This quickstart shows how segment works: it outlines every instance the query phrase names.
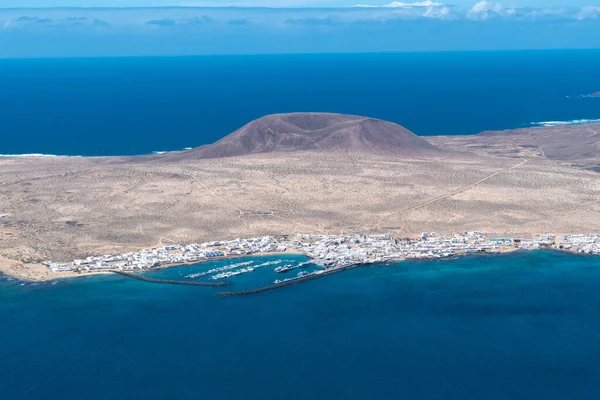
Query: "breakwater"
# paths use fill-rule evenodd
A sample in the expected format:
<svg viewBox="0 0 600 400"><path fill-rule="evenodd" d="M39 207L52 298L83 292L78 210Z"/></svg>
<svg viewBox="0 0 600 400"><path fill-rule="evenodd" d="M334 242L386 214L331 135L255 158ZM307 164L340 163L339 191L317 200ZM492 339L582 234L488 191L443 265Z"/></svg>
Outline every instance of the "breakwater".
<svg viewBox="0 0 600 400"><path fill-rule="evenodd" d="M112 271L116 274L131 278L136 279L143 281L152 283L169 284L183 285L200 286L213 286L215 287L228 285L230 282L208 282L188 281L168 280L151 278L131 273L120 271Z"/></svg>
<svg viewBox="0 0 600 400"><path fill-rule="evenodd" d="M218 293L219 296L230 297L237 296L241 296L261 293L309 281L351 269L364 266L369 266L374 264L352 264L344 267L327 270L321 273L313 273L304 277L299 278L279 283L256 289L234 292L222 292Z"/></svg>

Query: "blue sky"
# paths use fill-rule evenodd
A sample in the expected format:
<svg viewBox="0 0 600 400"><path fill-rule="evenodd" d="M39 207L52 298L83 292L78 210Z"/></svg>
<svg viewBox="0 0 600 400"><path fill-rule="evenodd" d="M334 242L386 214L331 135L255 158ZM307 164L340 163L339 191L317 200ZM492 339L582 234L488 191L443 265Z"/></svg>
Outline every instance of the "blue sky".
<svg viewBox="0 0 600 400"><path fill-rule="evenodd" d="M279 6L284 1L295 8L204 8L200 7L178 8L1 8L12 6L60 5L65 6L93 6L95 0L0 0L0 58L172 55L231 54L438 51L600 48L600 0L570 1L568 6L558 7L558 0L488 1L454 1L450 4L442 4L442 0L406 0L391 7L346 7L357 4L374 6L376 2L369 0L339 0L339 4L313 0L277 0ZM198 3L193 0L168 1L164 0L101 0L102 6L181 5L221 4L221 0L208 0L214 3ZM258 0L247 4L272 6L272 0ZM314 8L328 5L332 7Z"/></svg>
<svg viewBox="0 0 600 400"><path fill-rule="evenodd" d="M229 5L252 6L292 7L313 6L323 7L332 6L350 6L358 4L377 5L384 5L393 1L368 0L244 0L0 0L0 7L62 7L66 6L81 7L99 6L104 7L129 7L152 6L225 6ZM511 0L504 3L509 7L575 7L600 5L600 1L596 0ZM472 0L453 0L446 3L461 6L472 6L477 2ZM405 0L409 4L411 0Z"/></svg>

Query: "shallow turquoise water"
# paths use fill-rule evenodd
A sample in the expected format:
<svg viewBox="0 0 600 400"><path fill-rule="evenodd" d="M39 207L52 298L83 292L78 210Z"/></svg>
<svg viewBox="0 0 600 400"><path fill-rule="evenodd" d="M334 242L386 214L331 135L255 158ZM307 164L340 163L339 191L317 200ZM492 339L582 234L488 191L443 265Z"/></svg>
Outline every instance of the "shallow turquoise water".
<svg viewBox="0 0 600 400"><path fill-rule="evenodd" d="M210 398L233 399L400 399L600 399L600 259L547 252L534 252L497 256L475 256L435 262L403 262L387 267L363 268L263 294L237 298L217 298L218 288L151 284L118 276L93 277L40 285L27 285L5 280L0 282L0 390L3 399L187 399ZM270 282L272 271L265 270L236 278L228 290ZM151 272L152 276L177 277L191 267Z"/></svg>

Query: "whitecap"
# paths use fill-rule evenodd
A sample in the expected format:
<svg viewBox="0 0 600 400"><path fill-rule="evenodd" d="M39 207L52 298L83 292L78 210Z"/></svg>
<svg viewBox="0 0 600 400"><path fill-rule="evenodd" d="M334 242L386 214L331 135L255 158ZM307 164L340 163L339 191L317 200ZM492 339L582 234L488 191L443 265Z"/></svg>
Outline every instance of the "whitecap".
<svg viewBox="0 0 600 400"><path fill-rule="evenodd" d="M600 123L600 119L573 119L575 120L561 121L548 121L536 122L532 122L531 125L535 126L552 127L568 125L582 125L589 124Z"/></svg>
<svg viewBox="0 0 600 400"><path fill-rule="evenodd" d="M0 154L0 157L8 158L23 157L40 157L57 158L78 157L83 157L81 156L74 156L60 155L46 154L36 153L33 153L29 154Z"/></svg>

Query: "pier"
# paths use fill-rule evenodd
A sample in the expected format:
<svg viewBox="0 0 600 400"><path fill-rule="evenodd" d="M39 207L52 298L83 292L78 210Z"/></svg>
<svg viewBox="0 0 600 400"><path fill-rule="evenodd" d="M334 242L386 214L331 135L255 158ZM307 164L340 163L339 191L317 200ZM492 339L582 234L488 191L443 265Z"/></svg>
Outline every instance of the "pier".
<svg viewBox="0 0 600 400"><path fill-rule="evenodd" d="M170 280L150 278L136 274L126 272L122 271L112 271L113 273L127 277L139 280L146 282L154 283L167 284L181 285L202 286L211 286L215 287L224 286L229 284L229 282L208 282L188 281Z"/></svg>
<svg viewBox="0 0 600 400"><path fill-rule="evenodd" d="M368 264L356 263L358 264L353 264L343 267L330 269L320 273L313 273L303 277L279 283L256 289L234 292L222 292L218 293L219 296L228 297L240 296L257 294L305 282L313 280L355 268L365 266L369 266L374 264Z"/></svg>

